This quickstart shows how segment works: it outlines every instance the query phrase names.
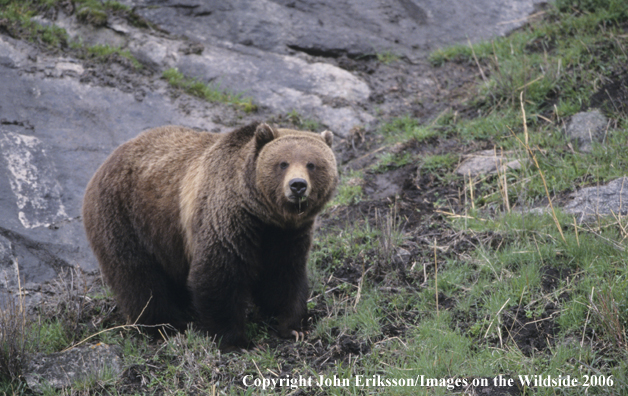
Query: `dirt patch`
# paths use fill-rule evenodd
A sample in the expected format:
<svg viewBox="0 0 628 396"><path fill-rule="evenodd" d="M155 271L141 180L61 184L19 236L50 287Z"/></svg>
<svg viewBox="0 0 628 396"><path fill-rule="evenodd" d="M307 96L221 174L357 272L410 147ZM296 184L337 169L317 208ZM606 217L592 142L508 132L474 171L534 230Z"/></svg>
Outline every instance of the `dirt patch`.
<svg viewBox="0 0 628 396"><path fill-rule="evenodd" d="M450 109L455 112L465 108L464 102L470 98L474 91L474 85L478 75L477 66L465 63L449 63L437 68L433 68L427 63L413 64L397 61L386 64L373 60L368 63L366 72L360 71L356 73L367 81L372 90L371 99L371 106L376 107L383 113L390 117L409 115L424 122L437 116L444 111Z"/></svg>
<svg viewBox="0 0 628 396"><path fill-rule="evenodd" d="M553 268L555 267L544 266L541 270L541 275L542 277L541 284L544 292L548 293L554 291L558 286L561 280L568 280L573 272L572 269L565 267Z"/></svg>
<svg viewBox="0 0 628 396"><path fill-rule="evenodd" d="M505 312L502 328L502 333L513 340L524 355L530 357L536 353L545 351L554 344L554 338L558 331L558 326L554 321L560 310L552 303L548 303L540 315L530 311L523 306L512 307Z"/></svg>
<svg viewBox="0 0 628 396"><path fill-rule="evenodd" d="M628 67L625 66L620 69L612 71L608 81L591 97L590 106L592 108L599 108L607 113L616 113L621 117L626 117L628 114Z"/></svg>

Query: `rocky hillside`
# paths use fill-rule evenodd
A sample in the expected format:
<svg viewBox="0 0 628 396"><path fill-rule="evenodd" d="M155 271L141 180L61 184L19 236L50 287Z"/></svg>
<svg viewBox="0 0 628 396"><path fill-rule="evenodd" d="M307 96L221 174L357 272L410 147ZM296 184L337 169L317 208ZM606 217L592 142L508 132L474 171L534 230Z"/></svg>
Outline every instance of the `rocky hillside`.
<svg viewBox="0 0 628 396"><path fill-rule="evenodd" d="M622 0L557 1L555 5L533 0L457 1L378 0L374 1L196 1L0 0L0 143L0 291L5 309L0 317L0 391L10 394L257 394L265 380L302 376L347 379L349 385L271 387L274 393L325 394L416 394L416 388L359 385L356 378L432 379L419 390L433 394L505 395L618 394L628 385L626 213L628 160L628 90L628 8ZM277 338L273 321L250 309L247 332L255 344L246 355L221 354L207 337L193 331L154 339L125 323L103 283L81 227L80 208L85 185L97 167L115 147L148 128L169 123L222 133L255 120L315 131L331 128L342 181L335 199L322 214L310 259L309 334L302 343ZM566 389L519 381L520 374L596 380L593 386ZM503 385L492 380L501 374L507 379Z"/></svg>

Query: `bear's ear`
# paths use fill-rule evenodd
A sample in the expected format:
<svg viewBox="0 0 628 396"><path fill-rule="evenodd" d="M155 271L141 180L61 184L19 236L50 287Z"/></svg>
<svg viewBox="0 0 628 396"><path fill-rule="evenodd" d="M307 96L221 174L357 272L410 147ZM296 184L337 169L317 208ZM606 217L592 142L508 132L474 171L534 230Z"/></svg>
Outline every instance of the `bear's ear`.
<svg viewBox="0 0 628 396"><path fill-rule="evenodd" d="M271 141L276 137L276 133L267 123L262 123L257 126L255 132L256 148L259 150L266 144Z"/></svg>
<svg viewBox="0 0 628 396"><path fill-rule="evenodd" d="M333 135L331 131L327 130L326 130L321 133L321 135L325 142L330 148L332 147L333 139Z"/></svg>

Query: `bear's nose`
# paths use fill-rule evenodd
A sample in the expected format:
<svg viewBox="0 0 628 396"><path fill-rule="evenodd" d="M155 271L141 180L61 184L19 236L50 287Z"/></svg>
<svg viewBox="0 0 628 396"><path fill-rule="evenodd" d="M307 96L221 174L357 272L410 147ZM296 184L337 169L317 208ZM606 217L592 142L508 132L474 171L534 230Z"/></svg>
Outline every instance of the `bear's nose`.
<svg viewBox="0 0 628 396"><path fill-rule="evenodd" d="M305 179L299 178L294 178L296 179L292 179L289 183L290 190L294 193L295 196L299 198L304 196L306 192L307 188L307 182Z"/></svg>

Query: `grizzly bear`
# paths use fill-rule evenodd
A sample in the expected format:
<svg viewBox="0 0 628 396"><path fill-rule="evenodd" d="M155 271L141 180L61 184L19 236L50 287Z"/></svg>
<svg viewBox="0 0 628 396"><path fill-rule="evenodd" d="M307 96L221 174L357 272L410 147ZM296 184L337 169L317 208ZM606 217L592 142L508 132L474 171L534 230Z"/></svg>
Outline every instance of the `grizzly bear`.
<svg viewBox="0 0 628 396"><path fill-rule="evenodd" d="M99 168L87 186L82 211L87 237L98 260L104 280L111 288L121 309L131 322L149 325L168 324L183 330L189 321L221 340L221 348L243 348L248 342L244 332L247 303L253 301L262 313L277 318L279 335L299 338L302 319L306 312L308 289L306 266L316 216L332 196L338 181L336 162L331 148L332 132L315 133L273 128L266 124L255 123L224 134L201 132L177 126L166 126L149 130L117 148Z"/></svg>

